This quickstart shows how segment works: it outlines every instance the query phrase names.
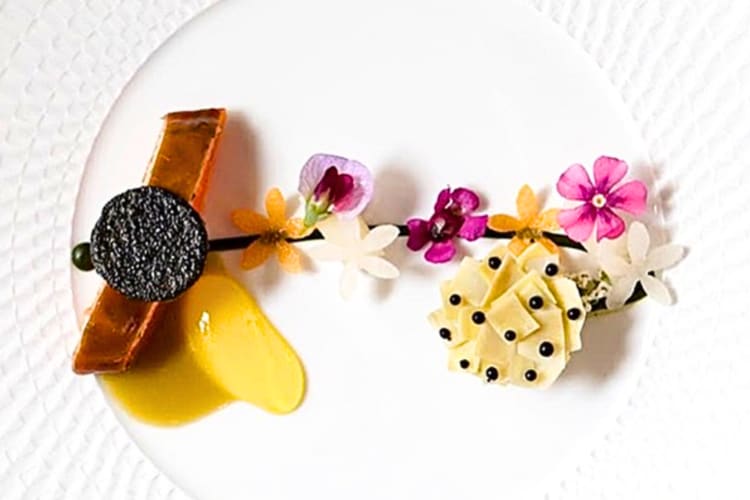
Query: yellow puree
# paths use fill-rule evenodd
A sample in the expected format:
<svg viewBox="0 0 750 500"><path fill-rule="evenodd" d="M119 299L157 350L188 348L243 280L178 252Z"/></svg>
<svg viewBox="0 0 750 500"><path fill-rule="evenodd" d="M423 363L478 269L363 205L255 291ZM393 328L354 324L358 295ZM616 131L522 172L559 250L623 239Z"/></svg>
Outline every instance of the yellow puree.
<svg viewBox="0 0 750 500"><path fill-rule="evenodd" d="M275 414L289 413L297 408L303 399L305 390L305 375L301 362L291 347L265 316L256 303L243 287L221 270L219 265L211 263L201 278L182 296L168 307L160 329L154 331L130 370L122 374L103 375L101 379L111 395L134 417L153 424L176 425L190 422L211 412L232 401L246 401Z"/></svg>

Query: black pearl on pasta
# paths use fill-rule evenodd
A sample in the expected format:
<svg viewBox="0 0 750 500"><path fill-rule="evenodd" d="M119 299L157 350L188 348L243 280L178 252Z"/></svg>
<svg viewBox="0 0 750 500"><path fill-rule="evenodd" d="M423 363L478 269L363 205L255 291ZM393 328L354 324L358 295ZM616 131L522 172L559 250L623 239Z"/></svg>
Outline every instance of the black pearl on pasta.
<svg viewBox="0 0 750 500"><path fill-rule="evenodd" d="M537 310L542 308L544 304L543 298L541 296L535 295L536 296L532 296L529 300L529 305L532 309Z"/></svg>
<svg viewBox="0 0 750 500"><path fill-rule="evenodd" d="M481 311L475 311L472 315L471 319L473 320L471 321L477 325L480 325L484 323L486 318L484 313Z"/></svg>
<svg viewBox="0 0 750 500"><path fill-rule="evenodd" d="M497 256L493 256L488 259L488 265L491 269L496 270L500 268L502 264L502 260L498 257Z"/></svg>
<svg viewBox="0 0 750 500"><path fill-rule="evenodd" d="M504 334L504 338L509 342L513 342L517 337L516 331L512 330L506 330Z"/></svg>
<svg viewBox="0 0 750 500"><path fill-rule="evenodd" d="M549 263L545 268L545 273L546 275L551 277L557 275L559 271L559 267L554 263Z"/></svg>
<svg viewBox="0 0 750 500"><path fill-rule="evenodd" d="M468 360L464 359L462 359L461 361L460 359L459 365L461 368L465 370L469 368L470 367L470 363Z"/></svg>
<svg viewBox="0 0 750 500"><path fill-rule="evenodd" d="M447 328L444 327L439 329L439 333L440 337L447 341L451 341L451 331Z"/></svg>
<svg viewBox="0 0 750 500"><path fill-rule="evenodd" d="M546 342L542 342L539 346L539 352L541 356L545 357L549 357L553 355L554 351L554 346L551 342L545 341Z"/></svg>
<svg viewBox="0 0 750 500"><path fill-rule="evenodd" d="M529 369L524 373L524 377L526 381L530 382L534 382L537 378L537 373L534 369Z"/></svg>
<svg viewBox="0 0 750 500"><path fill-rule="evenodd" d="M485 371L486 379L487 377L487 382L492 382L498 379L499 378L499 374L497 368L490 366Z"/></svg>
<svg viewBox="0 0 750 500"><path fill-rule="evenodd" d="M456 306L460 304L461 302L461 296L458 294L453 294L449 296L449 301L451 305Z"/></svg>
<svg viewBox="0 0 750 500"><path fill-rule="evenodd" d="M569 319L573 321L578 320L581 316L581 310L577 308L572 308L568 310L566 314L568 318Z"/></svg>

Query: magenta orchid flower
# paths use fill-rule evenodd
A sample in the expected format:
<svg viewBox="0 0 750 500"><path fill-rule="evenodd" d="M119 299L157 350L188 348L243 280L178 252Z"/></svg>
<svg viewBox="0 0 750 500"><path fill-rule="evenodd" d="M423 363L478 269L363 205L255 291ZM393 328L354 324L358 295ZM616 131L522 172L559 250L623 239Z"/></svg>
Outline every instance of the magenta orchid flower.
<svg viewBox="0 0 750 500"><path fill-rule="evenodd" d="M476 240L485 233L488 215L471 215L479 206L479 198L477 194L467 188L458 188L454 190L447 188L440 192L434 207L434 213L429 220L414 218L407 221L409 232L407 247L413 251L418 251L430 244L424 258L431 263L442 263L450 261L455 255L457 250L454 242L454 238L460 238L470 241Z"/></svg>
<svg viewBox="0 0 750 500"><path fill-rule="evenodd" d="M565 199L585 202L574 208L561 210L558 215L558 222L572 240L582 242L588 240L596 225L596 237L599 242L604 238L617 239L625 230L625 222L613 209L621 210L634 215L640 215L646 210L647 190L645 184L638 180L630 181L615 188L625 176L629 167L624 161L611 157L601 156L594 162L594 184L591 180L585 168L579 164L572 165L561 175L557 183L557 190Z"/></svg>
<svg viewBox="0 0 750 500"><path fill-rule="evenodd" d="M315 154L306 162L301 171L298 190L305 200L305 226L311 227L332 213L336 214L345 219L352 219L361 213L372 198L373 192L373 177L369 170L359 162L338 156L323 154Z"/></svg>

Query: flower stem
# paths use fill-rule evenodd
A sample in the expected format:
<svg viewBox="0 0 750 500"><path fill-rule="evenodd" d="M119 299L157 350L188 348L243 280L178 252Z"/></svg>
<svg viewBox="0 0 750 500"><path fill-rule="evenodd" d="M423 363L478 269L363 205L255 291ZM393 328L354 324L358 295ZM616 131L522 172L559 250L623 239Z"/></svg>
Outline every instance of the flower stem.
<svg viewBox="0 0 750 500"><path fill-rule="evenodd" d="M256 234L243 236L215 239L209 241L209 251L228 251L242 249L248 246L258 238ZM542 234L552 241L558 246L583 251L585 251L584 247L579 243L571 239L565 235L545 232ZM510 239L514 236L515 232L499 232L486 228L483 238L494 239ZM315 230L304 237L295 239L290 238L286 240L292 243L319 240L323 239L323 235L317 230ZM409 231L407 225L397 225L399 232L399 236L405 237L409 235ZM378 225L368 225L369 229L374 229Z"/></svg>

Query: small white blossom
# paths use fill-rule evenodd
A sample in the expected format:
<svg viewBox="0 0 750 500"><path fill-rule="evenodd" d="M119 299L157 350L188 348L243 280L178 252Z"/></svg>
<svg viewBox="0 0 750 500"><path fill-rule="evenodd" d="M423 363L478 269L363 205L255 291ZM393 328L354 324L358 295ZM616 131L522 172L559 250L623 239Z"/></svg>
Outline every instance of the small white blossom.
<svg viewBox="0 0 750 500"><path fill-rule="evenodd" d="M340 292L342 297L346 299L353 295L360 270L374 277L382 279L396 279L399 275L399 270L390 262L383 258L383 250L392 243L399 235L399 228L393 225L382 225L370 230L361 218L345 219L333 216L318 223L316 227L324 236L325 242L321 245L309 249L308 253L315 259L327 261L341 261L344 265L340 283Z"/></svg>
<svg viewBox="0 0 750 500"><path fill-rule="evenodd" d="M658 278L658 271L671 267L678 263L684 256L684 247L673 244L666 244L650 249L651 239L645 225L640 222L632 222L626 236L626 258L613 251L599 253L600 264L612 281L612 288L607 297L607 308L612 309L622 306L631 295L636 286L640 282L647 295L663 304L670 304L673 300L670 292L666 285Z"/></svg>

